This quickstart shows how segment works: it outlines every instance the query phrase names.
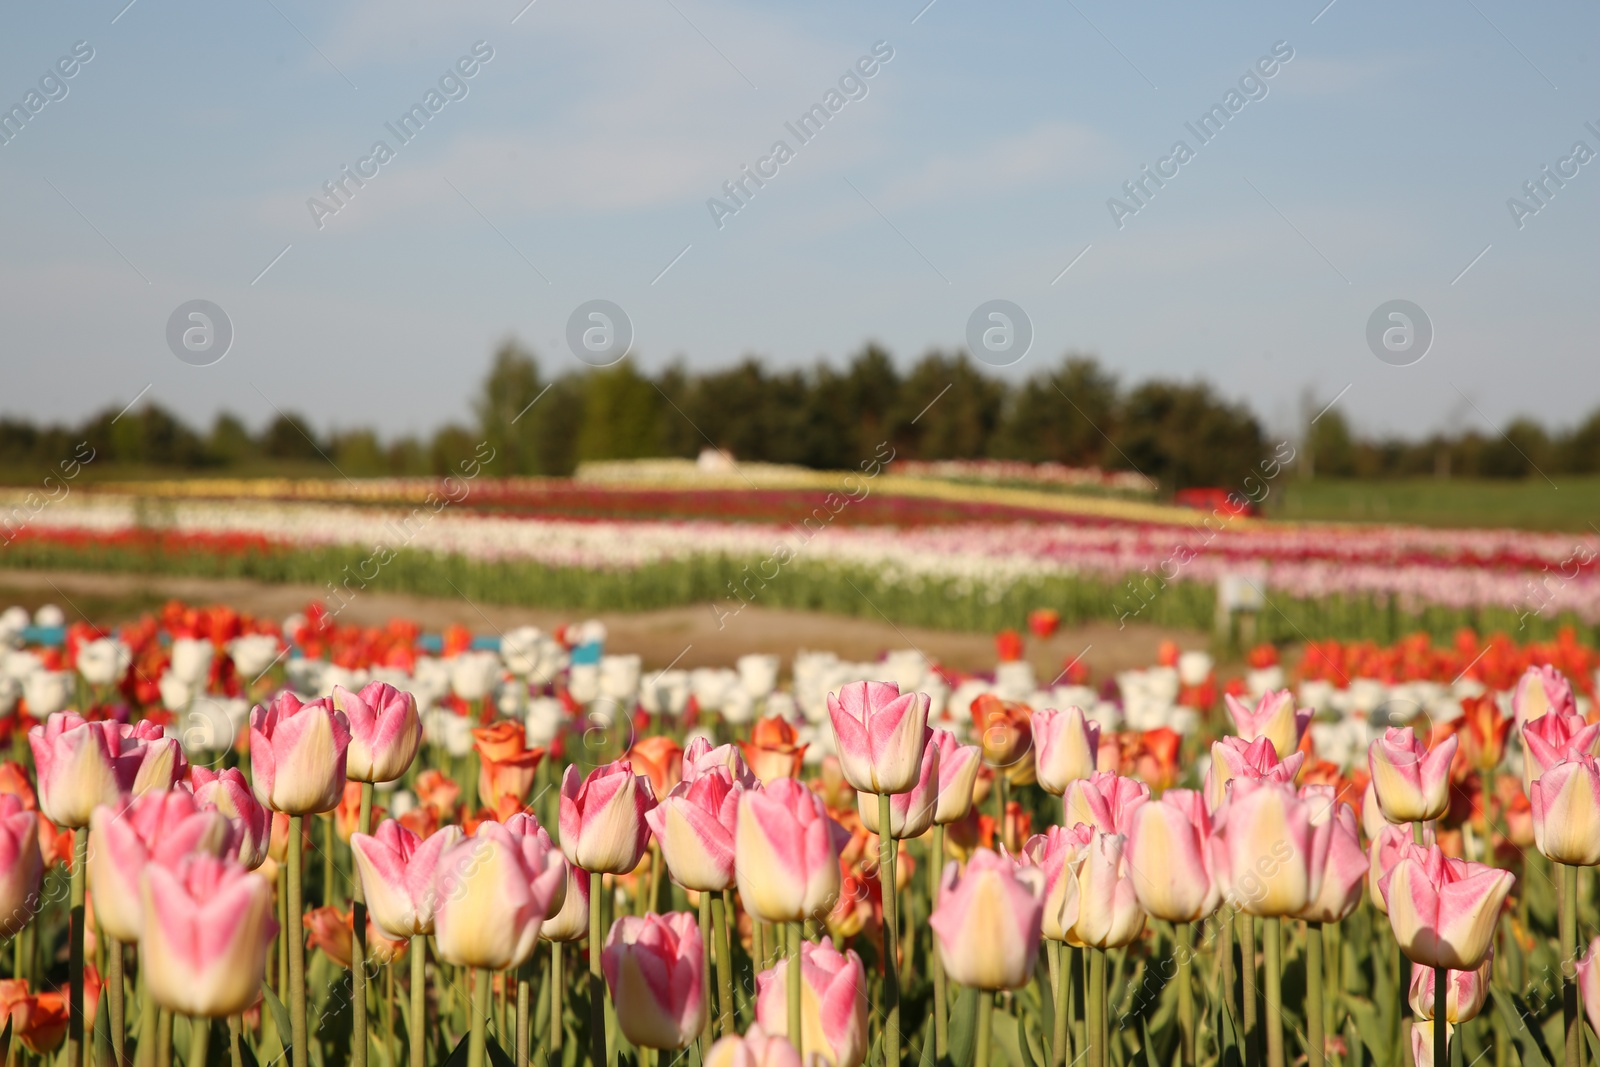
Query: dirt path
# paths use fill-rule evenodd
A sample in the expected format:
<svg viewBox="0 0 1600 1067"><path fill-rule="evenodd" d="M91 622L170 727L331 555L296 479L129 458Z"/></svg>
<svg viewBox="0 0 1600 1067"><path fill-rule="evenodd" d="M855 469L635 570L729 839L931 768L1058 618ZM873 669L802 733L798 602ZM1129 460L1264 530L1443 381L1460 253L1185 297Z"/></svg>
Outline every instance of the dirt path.
<svg viewBox="0 0 1600 1067"><path fill-rule="evenodd" d="M777 653L787 661L797 650L828 650L857 659L871 659L884 650L915 647L932 659L960 670L990 669L995 661L994 642L989 636L896 626L887 621L749 606L719 627L716 615L707 605L634 613L599 614L609 629L608 650L640 653L646 667L729 666L736 657L749 652ZM274 585L241 579L214 579L50 571L0 571L0 607L15 603L33 609L45 603L58 603L72 619L85 618L102 625L129 621L173 598L196 604L226 603L241 612L278 619L303 609L320 591L313 585ZM1113 671L1153 664L1160 641L1171 637L1184 649L1206 649L1207 634L1132 624L1122 631L1110 622L1064 628L1047 642L1028 638L1028 656L1041 680L1052 678L1070 661L1080 655L1097 682ZM366 591L341 612L340 621L374 626L398 615L413 619L432 632L457 622L475 631L490 632L528 623L548 629L580 619L573 613Z"/></svg>

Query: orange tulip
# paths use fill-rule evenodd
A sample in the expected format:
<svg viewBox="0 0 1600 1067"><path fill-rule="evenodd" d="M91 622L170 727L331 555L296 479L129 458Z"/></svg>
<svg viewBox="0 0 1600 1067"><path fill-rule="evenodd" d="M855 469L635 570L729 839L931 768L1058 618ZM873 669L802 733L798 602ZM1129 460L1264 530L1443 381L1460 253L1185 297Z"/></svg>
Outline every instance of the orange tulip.
<svg viewBox="0 0 1600 1067"><path fill-rule="evenodd" d="M758 720L753 726L750 739L741 744L745 759L752 772L763 785L780 778L798 778L807 746L797 743L798 735L794 728L779 715Z"/></svg>
<svg viewBox="0 0 1600 1067"><path fill-rule="evenodd" d="M627 755L635 773L649 777L656 800L661 801L682 778L683 749L669 737L659 735L641 739L632 745Z"/></svg>
<svg viewBox="0 0 1600 1067"><path fill-rule="evenodd" d="M1456 724L1457 735L1460 739L1460 752L1470 766L1481 771L1493 771L1504 758L1507 738L1513 724L1513 719L1502 714L1496 701L1490 696L1485 695L1462 700L1463 714Z"/></svg>
<svg viewBox="0 0 1600 1067"><path fill-rule="evenodd" d="M1026 761L1031 767L1032 761L1031 709L1027 705L1002 699L991 693L984 693L972 702L971 714L986 761L995 768L1009 769Z"/></svg>

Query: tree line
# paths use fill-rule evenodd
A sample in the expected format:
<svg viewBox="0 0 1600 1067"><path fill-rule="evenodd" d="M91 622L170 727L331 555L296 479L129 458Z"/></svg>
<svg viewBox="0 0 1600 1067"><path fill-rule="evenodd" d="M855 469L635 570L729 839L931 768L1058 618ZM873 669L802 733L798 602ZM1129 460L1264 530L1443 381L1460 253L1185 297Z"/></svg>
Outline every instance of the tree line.
<svg viewBox="0 0 1600 1067"><path fill-rule="evenodd" d="M97 456L95 466L228 473L339 471L348 476L443 474L485 441L496 450L493 474L568 476L581 461L695 455L708 446L725 449L740 460L793 464L821 469L853 468L885 441L902 457L933 460L990 458L1138 470L1169 488L1234 484L1273 448L1249 407L1226 399L1207 383L1154 379L1127 385L1094 358L1071 354L1017 384L986 373L965 355L931 352L904 370L882 348L870 344L840 367L822 361L808 368L770 368L754 358L724 369L695 371L678 362L651 376L628 359L612 367L549 375L535 355L511 341L496 352L474 398L472 424L448 423L429 434L381 438L373 429L318 430L299 414L283 413L254 433L238 416L224 412L201 430L154 402L121 415L115 405L76 426L43 426L16 418L0 419L0 468L15 473L52 462L86 440ZM1417 475L1521 477L1534 471L1600 471L1600 410L1570 433L1551 433L1530 420L1517 420L1500 433L1466 433L1417 441L1359 438L1335 409L1310 423L1302 441L1302 475L1375 477Z"/></svg>

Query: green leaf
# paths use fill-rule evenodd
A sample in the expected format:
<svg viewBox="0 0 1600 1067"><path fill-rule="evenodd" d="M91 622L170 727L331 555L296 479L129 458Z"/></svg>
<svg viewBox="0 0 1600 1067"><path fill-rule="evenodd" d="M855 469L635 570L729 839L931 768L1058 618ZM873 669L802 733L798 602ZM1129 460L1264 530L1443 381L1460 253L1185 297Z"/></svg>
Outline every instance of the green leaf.
<svg viewBox="0 0 1600 1067"><path fill-rule="evenodd" d="M977 1003L978 991L961 986L949 1019L948 1050L951 1064L964 1065L973 1063L975 1050Z"/></svg>
<svg viewBox="0 0 1600 1067"><path fill-rule="evenodd" d="M270 987L263 985L263 996L274 1024L279 1040L280 1046L285 1049L289 1048L292 1031L289 1011Z"/></svg>
<svg viewBox="0 0 1600 1067"><path fill-rule="evenodd" d="M1548 1067L1552 1067L1555 1061L1537 1028L1525 1026L1523 1013L1527 1009L1520 999L1496 987L1491 987L1491 993L1497 1011L1518 1047L1522 1063L1527 1067L1543 1063Z"/></svg>
<svg viewBox="0 0 1600 1067"><path fill-rule="evenodd" d="M995 1044L1002 1049L1012 1067L1035 1067L1032 1063L1025 1059L1018 1031L1018 1020L1010 1014L994 1010L991 1015L992 1037Z"/></svg>
<svg viewBox="0 0 1600 1067"><path fill-rule="evenodd" d="M1349 1016L1356 1021L1356 1027L1373 1060L1380 1063L1385 1062L1391 1051L1391 1043L1385 1036L1391 1031L1381 1023L1379 1009L1370 1000L1351 994L1346 994L1344 998Z"/></svg>
<svg viewBox="0 0 1600 1067"><path fill-rule="evenodd" d="M102 1067L116 1067L112 1055L109 1031L108 987L103 985L97 1002L95 1020L91 1036L94 1062ZM0 1063L4 1063L4 1058L0 1055Z"/></svg>
<svg viewBox="0 0 1600 1067"><path fill-rule="evenodd" d="M468 1061L470 1035L464 1035L447 1058L442 1063L439 1067L465 1067Z"/></svg>
<svg viewBox="0 0 1600 1067"><path fill-rule="evenodd" d="M918 1067L936 1067L934 1020L930 1012L925 1024L922 1037L922 1049ZM1600 1063L1600 1056L1596 1056L1596 1061Z"/></svg>
<svg viewBox="0 0 1600 1067"><path fill-rule="evenodd" d="M11 1046L13 1041L12 1025L13 1017L8 1014L6 1018L3 1030L0 1030L0 1063L9 1062Z"/></svg>
<svg viewBox="0 0 1600 1067"><path fill-rule="evenodd" d="M491 1034L486 1036L486 1049L489 1061L492 1067L516 1067L511 1057L499 1044L494 1036Z"/></svg>

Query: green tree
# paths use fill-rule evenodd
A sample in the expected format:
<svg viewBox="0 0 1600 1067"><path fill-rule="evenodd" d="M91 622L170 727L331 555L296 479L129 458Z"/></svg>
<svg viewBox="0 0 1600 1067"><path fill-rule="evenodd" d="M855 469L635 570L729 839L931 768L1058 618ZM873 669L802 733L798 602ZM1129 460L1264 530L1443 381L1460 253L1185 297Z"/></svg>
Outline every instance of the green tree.
<svg viewBox="0 0 1600 1067"><path fill-rule="evenodd" d="M1126 465L1110 446L1118 425L1119 391L1117 379L1092 358L1069 353L1057 369L1038 374L1026 381L1013 397L990 449L995 457L1035 462L1052 461L1074 466Z"/></svg>
<svg viewBox="0 0 1600 1067"><path fill-rule="evenodd" d="M1511 421L1501 435L1489 440L1484 450L1482 460L1482 473L1488 477L1509 478L1522 478L1544 471L1550 463L1552 449L1548 433L1536 422L1523 416Z"/></svg>
<svg viewBox="0 0 1600 1067"><path fill-rule="evenodd" d="M496 352L473 406L482 440L496 451L495 474L503 476L535 474L540 468L537 444L536 411L545 398L540 396L543 387L536 358L514 341L507 341Z"/></svg>
<svg viewBox="0 0 1600 1067"><path fill-rule="evenodd" d="M238 417L229 412L222 412L217 415L205 440L205 451L212 462L224 466L238 465L254 458L257 452L257 446L248 429Z"/></svg>
<svg viewBox="0 0 1600 1067"><path fill-rule="evenodd" d="M1308 424L1305 437L1306 444L1303 470L1313 477L1349 477L1357 474L1356 457L1353 437L1342 413L1336 409L1330 409L1322 412L1315 422Z"/></svg>
<svg viewBox="0 0 1600 1067"><path fill-rule="evenodd" d="M990 442L999 424L1007 389L1000 380L983 375L964 352L951 356L932 351L915 365L901 387L901 405L893 420L911 455L928 460L977 458L988 454Z"/></svg>
<svg viewBox="0 0 1600 1067"><path fill-rule="evenodd" d="M1171 489L1199 486L1234 487L1256 472L1256 466L1266 451L1260 425L1245 405L1223 402L1206 383L1183 383L1155 380L1133 389L1124 403L1117 438L1116 466L1130 466Z"/></svg>
<svg viewBox="0 0 1600 1067"><path fill-rule="evenodd" d="M261 440L261 451L267 456L275 459L323 461L326 454L325 449L303 417L293 413L281 413L266 427Z"/></svg>
<svg viewBox="0 0 1600 1067"><path fill-rule="evenodd" d="M631 360L625 359L614 366L589 372L586 377L582 427L578 437L578 459L585 460L632 459L660 455L658 421L661 398L652 382L638 373Z"/></svg>

